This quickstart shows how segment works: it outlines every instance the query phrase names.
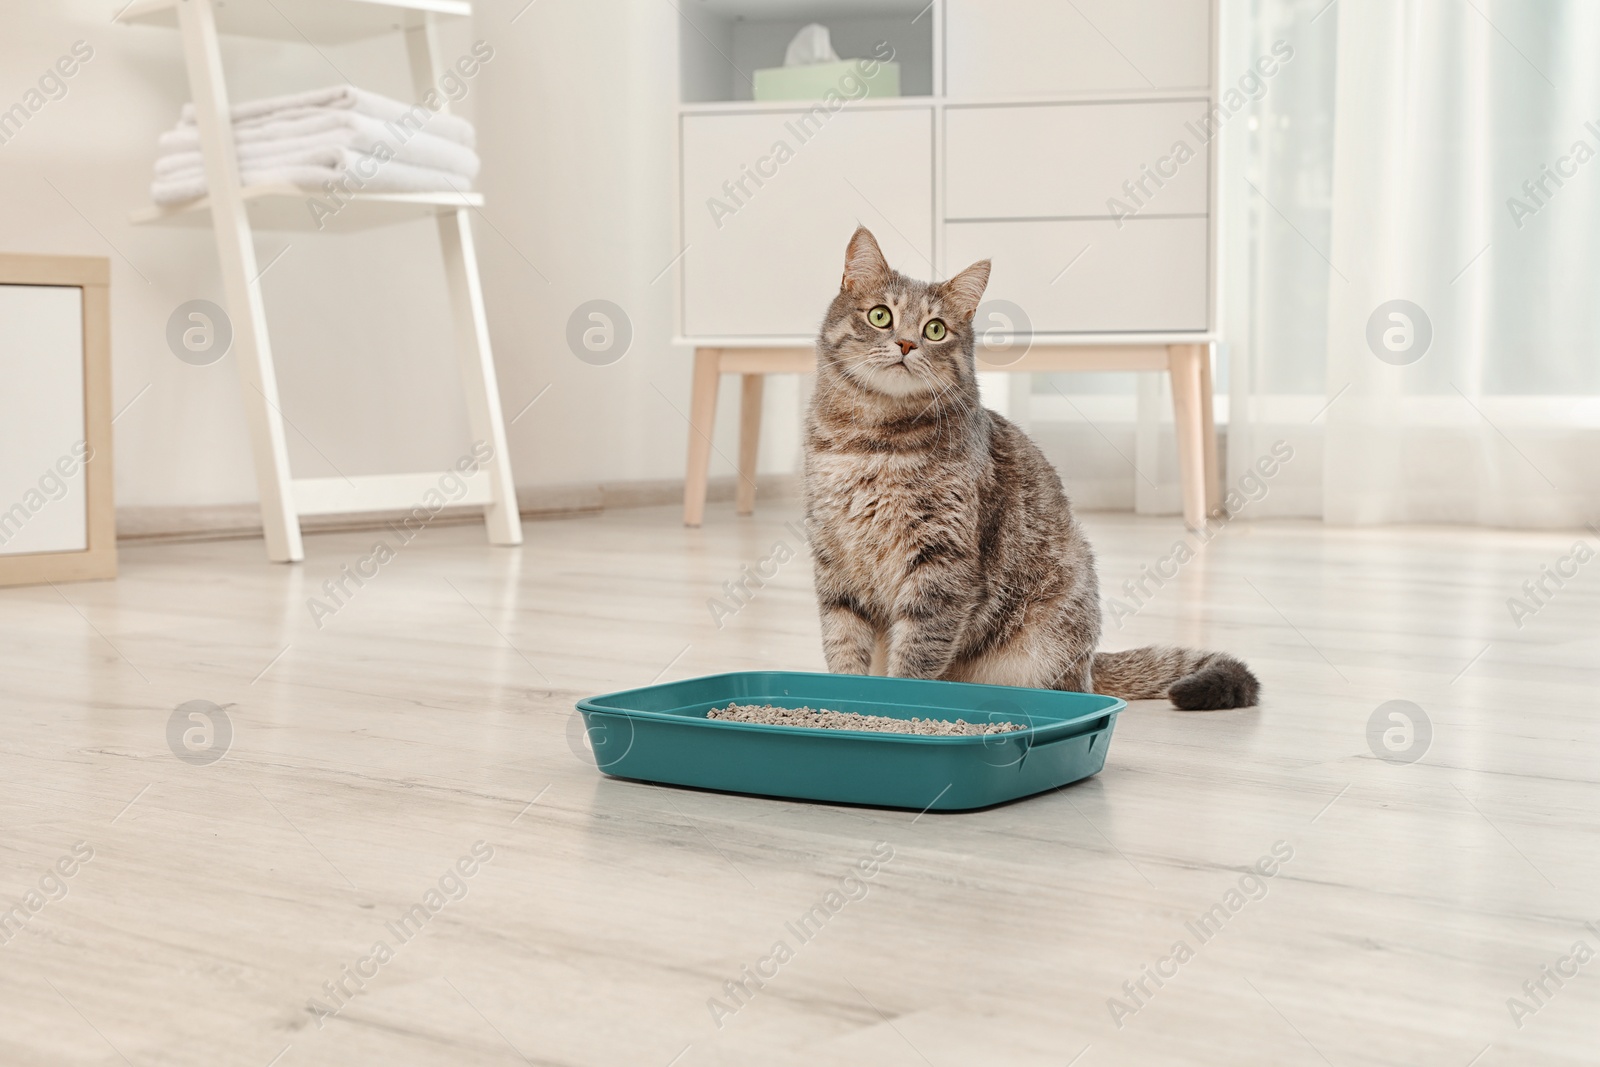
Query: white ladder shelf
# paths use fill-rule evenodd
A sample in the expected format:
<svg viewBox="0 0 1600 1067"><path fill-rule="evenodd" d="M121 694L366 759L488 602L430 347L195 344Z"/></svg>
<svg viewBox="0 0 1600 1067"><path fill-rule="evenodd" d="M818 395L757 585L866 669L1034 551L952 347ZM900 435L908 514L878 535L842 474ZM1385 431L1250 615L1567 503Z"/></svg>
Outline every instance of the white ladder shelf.
<svg viewBox="0 0 1600 1067"><path fill-rule="evenodd" d="M202 146L209 197L177 208L151 210L135 215L134 222L180 225L204 224L207 213L215 232L253 450L268 559L279 562L302 561L301 515L361 513L415 508L448 471L327 478L296 478L291 476L252 229L317 229L305 201L323 190L275 186L245 189L241 185L219 42L219 32L336 44L394 30L405 34L412 78L418 100L434 87L438 18L470 15L471 4L457 0L136 0L121 14L120 22L175 25L180 32ZM472 437L492 448L492 456L467 480L467 495L453 503L483 504L489 540L496 545L520 545L521 531L469 213L483 202L477 193L357 194L334 218L330 230L353 230L426 216L436 217L455 326L455 341Z"/></svg>

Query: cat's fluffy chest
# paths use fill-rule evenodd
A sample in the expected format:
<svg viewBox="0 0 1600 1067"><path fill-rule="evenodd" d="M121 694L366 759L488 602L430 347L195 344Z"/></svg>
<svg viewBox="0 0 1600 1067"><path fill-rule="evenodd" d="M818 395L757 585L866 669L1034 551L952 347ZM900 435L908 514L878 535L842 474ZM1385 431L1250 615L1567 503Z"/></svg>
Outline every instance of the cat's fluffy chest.
<svg viewBox="0 0 1600 1067"><path fill-rule="evenodd" d="M961 463L949 458L889 451L868 453L821 452L812 454L807 486L810 517L824 547L832 577L862 602L886 611L897 602L916 565L930 549L961 554L975 549L977 522L976 491Z"/></svg>

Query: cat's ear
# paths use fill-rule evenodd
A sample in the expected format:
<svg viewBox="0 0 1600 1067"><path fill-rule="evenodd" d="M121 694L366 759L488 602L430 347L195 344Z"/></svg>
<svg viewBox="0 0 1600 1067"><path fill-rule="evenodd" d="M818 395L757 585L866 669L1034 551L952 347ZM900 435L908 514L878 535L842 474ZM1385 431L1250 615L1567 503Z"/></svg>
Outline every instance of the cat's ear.
<svg viewBox="0 0 1600 1067"><path fill-rule="evenodd" d="M941 291L945 304L964 321L971 320L981 300L989 279L991 263L987 259L976 262L942 284Z"/></svg>
<svg viewBox="0 0 1600 1067"><path fill-rule="evenodd" d="M848 245L841 289L859 293L866 293L880 288L889 278L891 270L871 232L863 226L858 226Z"/></svg>

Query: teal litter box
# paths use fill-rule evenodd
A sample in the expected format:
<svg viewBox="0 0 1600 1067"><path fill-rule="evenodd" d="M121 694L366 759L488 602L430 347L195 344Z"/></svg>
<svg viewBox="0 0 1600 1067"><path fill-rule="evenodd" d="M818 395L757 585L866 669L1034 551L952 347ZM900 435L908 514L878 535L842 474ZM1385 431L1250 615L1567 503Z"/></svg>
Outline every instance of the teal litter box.
<svg viewBox="0 0 1600 1067"><path fill-rule="evenodd" d="M960 811L981 808L1033 795L1092 776L1103 768L1115 720L1125 701L1101 695L938 681L828 674L756 671L713 675L588 698L578 702L598 769L613 777L729 792L913 810ZM1015 722L1026 728L999 734L943 737L781 726L706 719L707 711L733 703L797 708L803 706L902 718L964 719L970 723Z"/></svg>

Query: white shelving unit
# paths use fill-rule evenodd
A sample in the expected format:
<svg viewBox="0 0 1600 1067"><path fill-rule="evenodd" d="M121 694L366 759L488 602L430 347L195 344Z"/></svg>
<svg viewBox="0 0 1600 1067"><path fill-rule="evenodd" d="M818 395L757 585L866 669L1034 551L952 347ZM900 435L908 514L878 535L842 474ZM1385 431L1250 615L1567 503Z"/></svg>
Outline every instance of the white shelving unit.
<svg viewBox="0 0 1600 1067"><path fill-rule="evenodd" d="M432 17L470 17L470 0L269 0L211 0L218 33L322 44L342 44L391 32L425 28ZM135 0L123 15L122 22L151 24L177 28L182 0Z"/></svg>
<svg viewBox="0 0 1600 1067"><path fill-rule="evenodd" d="M391 194L362 193L340 194L346 208L323 216L320 227L306 207L307 190L284 184L266 184L241 189L241 198L253 230L346 233L441 216L455 210L482 207L484 197L475 192L446 192ZM132 215L133 223L202 228L213 226L210 196L171 207L155 206Z"/></svg>
<svg viewBox="0 0 1600 1067"><path fill-rule="evenodd" d="M437 19L471 15L471 4L458 0L134 0L119 21L174 26L181 34L210 196L175 208L154 208L134 215L135 223L214 227L252 442L268 558L293 563L304 558L299 520L302 515L366 513L414 508L445 473L433 472L330 478L295 478L291 474L253 238L254 230L317 230L305 202L322 191L279 185L241 187L218 37L227 33L334 45L394 31L405 35L413 83L419 98L433 88L438 50L435 37ZM493 456L469 478L467 494L456 503L483 505L490 542L501 545L521 544L521 531L469 214L483 202L478 193L358 194L325 222L321 232L350 232L422 218L437 220L455 326L456 346L473 438L492 446Z"/></svg>
<svg viewBox="0 0 1600 1067"><path fill-rule="evenodd" d="M1029 351L1010 363L993 350L979 372L1151 371L1172 377L1185 521L1198 527L1221 503L1213 420L1210 352L1216 323L1215 151L1193 131L1218 102L1216 0L706 0L686 10L680 38L678 343L696 349L684 522L702 522L718 381L724 372L743 375L738 511L751 512L764 374L808 372L820 314L837 290L845 244L858 220L873 230L891 263L912 275L944 279L979 258L994 260L987 298L1020 306L1031 322ZM749 72L782 63L784 40L808 20L828 25L841 57L868 56L885 40L901 65L901 97L856 99L819 113L811 101L750 101ZM1126 181L1146 183L1135 212L1120 220L1108 214L1108 198L1129 198ZM1146 176L1182 139L1195 151L1157 183ZM979 327L996 343L1015 339L988 321Z"/></svg>

